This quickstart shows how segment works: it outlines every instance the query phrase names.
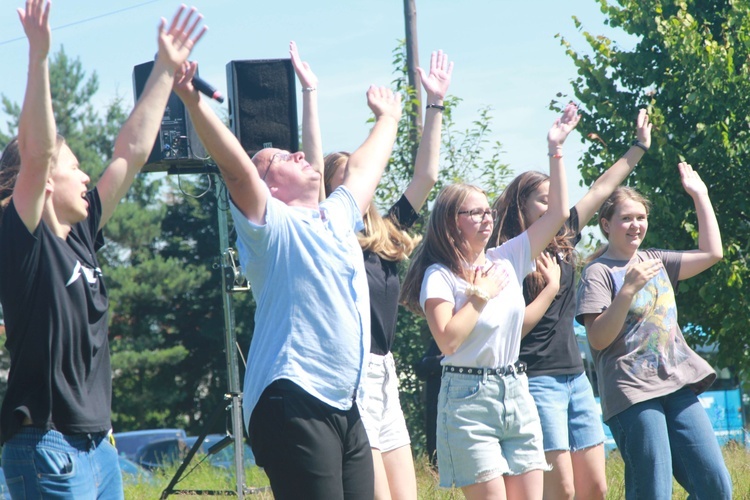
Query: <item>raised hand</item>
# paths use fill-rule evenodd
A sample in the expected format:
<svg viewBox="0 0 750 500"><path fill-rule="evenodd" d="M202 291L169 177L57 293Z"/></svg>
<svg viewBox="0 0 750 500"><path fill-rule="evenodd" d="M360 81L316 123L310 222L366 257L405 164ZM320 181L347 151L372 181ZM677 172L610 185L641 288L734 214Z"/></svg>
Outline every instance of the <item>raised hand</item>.
<svg viewBox="0 0 750 500"><path fill-rule="evenodd" d="M290 42L289 50L292 63L296 74L303 88L313 89L317 89L318 79L311 69L308 63L301 60L295 41Z"/></svg>
<svg viewBox="0 0 750 500"><path fill-rule="evenodd" d="M654 277L659 273L663 266L661 260L657 259L649 259L629 266L626 272L623 283L622 290L629 289L633 296L639 291Z"/></svg>
<svg viewBox="0 0 750 500"><path fill-rule="evenodd" d="M542 252L536 260L538 270L545 280L546 286L551 287L556 290L559 290L561 273L561 268L555 257L547 252Z"/></svg>
<svg viewBox="0 0 750 500"><path fill-rule="evenodd" d="M197 34L193 36L203 17L194 6L182 17L186 9L186 5L182 5L174 15L168 29L166 19L162 18L159 29L157 60L161 61L168 65L175 71L185 63L192 49L209 28L204 25Z"/></svg>
<svg viewBox="0 0 750 500"><path fill-rule="evenodd" d="M645 109L640 109L639 112L636 123L637 127L636 134L637 140L641 143L648 149L651 144L651 135L652 125L650 122L647 110Z"/></svg>
<svg viewBox="0 0 750 500"><path fill-rule="evenodd" d="M200 100L200 95L195 89L192 83L192 80L196 73L198 66L197 62L192 62L186 61L179 67L175 73L173 89L185 104L194 103Z"/></svg>
<svg viewBox="0 0 750 500"><path fill-rule="evenodd" d="M368 105L377 118L388 116L392 118L397 122L400 120L402 110L401 105L401 95L393 92L392 90L386 87L379 87L371 85L367 92Z"/></svg>
<svg viewBox="0 0 750 500"><path fill-rule="evenodd" d="M694 171L690 164L682 162L677 165L679 170L683 187L687 193L689 195L693 198L698 196L707 194L708 190L707 187L700 177L698 173Z"/></svg>
<svg viewBox="0 0 750 500"><path fill-rule="evenodd" d="M571 102L566 107L563 112L562 116L555 120L555 121L548 133L548 143L551 153L553 149L560 148L570 133L577 125L580 119L577 106Z"/></svg>
<svg viewBox="0 0 750 500"><path fill-rule="evenodd" d="M39 56L46 57L50 49L51 31L49 25L50 0L28 0L24 9L19 8L17 11L25 33L29 41L31 52Z"/></svg>
<svg viewBox="0 0 750 500"><path fill-rule="evenodd" d="M417 68L423 86L427 94L428 100L431 103L436 100L442 101L445 97L450 84L454 63L448 61L448 56L441 50L431 53L429 74L425 74L424 70L420 67Z"/></svg>

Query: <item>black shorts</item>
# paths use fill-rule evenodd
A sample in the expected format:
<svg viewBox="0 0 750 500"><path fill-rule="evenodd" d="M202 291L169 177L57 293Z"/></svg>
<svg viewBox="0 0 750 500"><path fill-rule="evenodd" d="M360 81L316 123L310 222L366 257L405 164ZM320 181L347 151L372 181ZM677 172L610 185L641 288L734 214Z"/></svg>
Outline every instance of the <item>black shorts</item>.
<svg viewBox="0 0 750 500"><path fill-rule="evenodd" d="M257 465L264 468L270 480L274 496L277 500L292 499L342 499L372 499L374 495L374 478L371 449L356 404L346 411L334 408L318 400L289 380L277 380L265 389L252 413L249 429L250 440Z"/></svg>

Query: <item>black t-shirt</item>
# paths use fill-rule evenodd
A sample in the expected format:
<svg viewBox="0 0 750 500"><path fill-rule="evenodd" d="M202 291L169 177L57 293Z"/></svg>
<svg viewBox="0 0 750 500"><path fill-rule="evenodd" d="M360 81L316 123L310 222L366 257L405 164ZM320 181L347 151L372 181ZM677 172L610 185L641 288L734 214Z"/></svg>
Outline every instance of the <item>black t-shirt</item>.
<svg viewBox="0 0 750 500"><path fill-rule="evenodd" d="M67 239L63 240L53 233L43 220L32 234L23 224L12 201L4 212L0 234L0 292L6 328L6 346L11 358L7 392L0 411L0 441L5 442L16 433L25 417L30 417L37 427L57 430L65 434L104 432L111 428L111 372L107 328L108 298L95 253L104 243L98 228L101 217L101 202L97 191L93 190L85 196L89 204L89 217L73 226Z"/></svg>
<svg viewBox="0 0 750 500"><path fill-rule="evenodd" d="M400 293L400 285L397 262L385 260L373 252L363 251L365 267L367 274L370 298L371 320L371 354L384 355L390 352L394 341L398 309L398 300ZM403 229L408 229L417 221L418 215L406 197L402 195L398 202L392 206L387 216L391 218L393 222Z"/></svg>
<svg viewBox="0 0 750 500"><path fill-rule="evenodd" d="M527 372L529 376L542 375L570 375L583 373L584 369L574 332L573 323L576 307L575 269L573 264L566 262L557 255L557 260L561 267L560 288L557 295L540 321L521 341L520 359L527 363ZM570 211L570 216L565 225L575 234L572 244L576 245L581 238L577 211L574 206Z"/></svg>

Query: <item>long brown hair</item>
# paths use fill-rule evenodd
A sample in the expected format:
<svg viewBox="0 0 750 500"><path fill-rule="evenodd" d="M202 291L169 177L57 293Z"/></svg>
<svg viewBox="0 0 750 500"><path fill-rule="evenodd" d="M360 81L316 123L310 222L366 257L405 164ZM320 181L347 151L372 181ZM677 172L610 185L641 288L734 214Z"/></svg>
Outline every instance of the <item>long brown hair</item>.
<svg viewBox="0 0 750 500"><path fill-rule="evenodd" d="M424 315L419 300L423 280L426 269L431 265L437 263L444 265L456 275L465 279L465 259L461 249L465 244L459 230L458 223L458 213L468 196L475 192L484 194L484 190L472 185L460 183L450 185L442 189L436 199L428 221L424 239L415 252L402 285L400 301L404 306L417 314Z"/></svg>
<svg viewBox="0 0 750 500"><path fill-rule="evenodd" d="M19 148L18 137L14 137L5 147L0 158L0 225L2 222L2 215L10 202L21 165L20 146ZM56 159L59 154L60 149L65 142L64 138L58 134L56 141L56 149L54 154L53 163L56 163Z"/></svg>
<svg viewBox="0 0 750 500"><path fill-rule="evenodd" d="M599 209L597 218L600 230L607 240L609 239L609 234L604 228L602 221L604 219L611 221L615 211L622 202L626 200L631 200L642 204L645 208L647 216L650 211L651 205L650 201L643 195L631 187L623 186L618 186L612 193L603 203ZM608 248L608 244L602 244L588 257L587 262L591 262L606 252Z"/></svg>
<svg viewBox="0 0 750 500"><path fill-rule="evenodd" d="M486 248L497 247L527 230L530 224L524 212L524 208L529 200L535 193L541 184L549 180L549 176L541 172L535 171L526 171L515 177L493 204L493 208L497 210L498 216ZM554 255L561 254L564 261L574 265L575 259L573 240L575 235L565 224L545 249ZM534 300L546 285L544 278L540 272L536 271L529 274L524 280L524 296L527 304Z"/></svg>
<svg viewBox="0 0 750 500"><path fill-rule="evenodd" d="M370 204L363 218L365 228L363 232L357 235L362 250L373 252L385 260L396 262L400 262L407 259L421 239L421 236L413 236L401 229L398 223L390 217L383 218L378 211L374 204ZM326 196L332 194L331 182L338 169L345 168L350 154L346 152L330 153L325 158L324 180Z"/></svg>

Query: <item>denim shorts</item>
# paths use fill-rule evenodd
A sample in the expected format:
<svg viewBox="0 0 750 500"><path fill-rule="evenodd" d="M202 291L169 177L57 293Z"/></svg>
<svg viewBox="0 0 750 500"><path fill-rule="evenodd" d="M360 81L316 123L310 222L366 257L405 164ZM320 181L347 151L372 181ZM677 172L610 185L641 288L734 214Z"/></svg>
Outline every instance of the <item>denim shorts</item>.
<svg viewBox="0 0 750 500"><path fill-rule="evenodd" d="M532 398L528 389L528 380L525 374L500 376L496 375L477 375L444 371L438 404L437 449L440 483L442 487L462 487L488 481L502 475L518 475L534 470L550 470L544 455L540 421Z"/></svg>
<svg viewBox="0 0 750 500"><path fill-rule="evenodd" d="M384 356L370 353L361 395L357 399L363 424L367 433L371 448L377 449L384 453L410 444L410 439L399 397L399 386L392 352Z"/></svg>
<svg viewBox="0 0 750 500"><path fill-rule="evenodd" d="M600 408L596 403L590 383L585 373L575 375L564 375L554 376L542 375L529 377L529 389L534 399L541 422L545 451L576 451L598 445L605 441Z"/></svg>
<svg viewBox="0 0 750 500"><path fill-rule="evenodd" d="M9 491L14 499L37 499L60 498L119 500L123 498L123 486L117 451L109 441L107 433L64 435L57 431L40 429L33 427L23 427L4 444L2 451L2 465Z"/></svg>

